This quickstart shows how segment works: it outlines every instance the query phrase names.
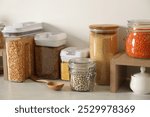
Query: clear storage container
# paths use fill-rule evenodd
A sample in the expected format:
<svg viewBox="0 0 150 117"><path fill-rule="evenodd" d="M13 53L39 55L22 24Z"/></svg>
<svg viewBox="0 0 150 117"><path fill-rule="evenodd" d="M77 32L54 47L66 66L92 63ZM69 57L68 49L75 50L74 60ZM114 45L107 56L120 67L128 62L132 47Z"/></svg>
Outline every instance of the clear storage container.
<svg viewBox="0 0 150 117"><path fill-rule="evenodd" d="M58 47L49 47L39 46L35 46L35 75L37 75L39 77L46 79L60 79L60 62L61 64L60 58L60 54L61 50L65 48L65 45Z"/></svg>
<svg viewBox="0 0 150 117"><path fill-rule="evenodd" d="M150 20L132 20L128 21L128 29L129 33L126 41L126 52L129 56L137 58L150 58Z"/></svg>
<svg viewBox="0 0 150 117"><path fill-rule="evenodd" d="M61 65L61 79L64 80L69 80L69 63L68 63L70 59L77 58L85 58L89 56L89 49L87 48L71 47L68 47L66 48L60 51L62 52L60 54L61 58L61 62L62 60Z"/></svg>
<svg viewBox="0 0 150 117"><path fill-rule="evenodd" d="M117 51L117 32L118 26L116 25L104 24L106 25L100 24L93 24L95 25L90 25L89 27L91 31L90 36L90 56L92 60L96 61L96 70L97 72L96 83L99 84L107 85L110 84L110 60Z"/></svg>
<svg viewBox="0 0 150 117"><path fill-rule="evenodd" d="M5 75L9 77L6 78L11 81L18 82L22 82L29 78L30 77L34 74L34 37L32 36L23 36L25 37L15 38L5 38L5 43L6 49L7 50L3 51L3 57L6 58L4 66L6 66L3 68L6 68L5 73L6 71Z"/></svg>
<svg viewBox="0 0 150 117"><path fill-rule="evenodd" d="M72 90L77 91L82 91L80 92L84 91L82 92L87 91L93 91L95 82L96 72L96 66L95 61L94 63L91 59L85 58L73 58L75 59L71 59L69 62L70 78L70 85Z"/></svg>

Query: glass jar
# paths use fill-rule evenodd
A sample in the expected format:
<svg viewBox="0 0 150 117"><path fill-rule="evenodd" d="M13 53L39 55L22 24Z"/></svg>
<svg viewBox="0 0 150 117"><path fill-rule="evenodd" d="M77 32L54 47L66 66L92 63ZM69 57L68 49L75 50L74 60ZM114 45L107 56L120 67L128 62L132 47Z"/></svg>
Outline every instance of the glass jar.
<svg viewBox="0 0 150 117"><path fill-rule="evenodd" d="M131 20L129 21L128 22L128 32L129 32L126 42L126 52L128 55L129 56L137 58L150 58L150 20Z"/></svg>
<svg viewBox="0 0 150 117"><path fill-rule="evenodd" d="M113 55L117 53L117 31L118 27L117 25L103 24L98 24L100 25L95 24L94 25L90 25L89 27L91 31L90 34L90 58L95 61L96 61L96 70L97 74L96 79L96 83L99 84L107 85L110 84L110 60L113 56Z"/></svg>
<svg viewBox="0 0 150 117"><path fill-rule="evenodd" d="M70 78L70 85L72 90L77 91L82 91L80 92L89 91L93 91L95 82L96 72L96 66L95 61L94 63L91 59L85 58L73 58L75 59L71 59L69 62Z"/></svg>

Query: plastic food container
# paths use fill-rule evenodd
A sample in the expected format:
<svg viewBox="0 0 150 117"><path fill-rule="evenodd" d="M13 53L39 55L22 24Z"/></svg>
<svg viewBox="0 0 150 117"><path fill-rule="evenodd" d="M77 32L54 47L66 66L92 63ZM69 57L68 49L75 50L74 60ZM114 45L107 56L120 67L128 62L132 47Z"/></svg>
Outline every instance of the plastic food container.
<svg viewBox="0 0 150 117"><path fill-rule="evenodd" d="M97 73L96 82L97 84L101 84L106 85L110 84L110 60L113 56L113 55L117 53L117 31L118 27L117 25L109 24L94 24L89 26L90 30L90 58L95 61L96 61L96 69Z"/></svg>
<svg viewBox="0 0 150 117"><path fill-rule="evenodd" d="M53 35L51 32L42 32L44 33L36 34L35 37L35 44L39 46L55 47L58 47L66 44L67 38L67 37L66 33L61 33Z"/></svg>
<svg viewBox="0 0 150 117"><path fill-rule="evenodd" d="M32 36L24 36L26 37L16 38L5 38L6 49L5 52L7 52L3 55L6 59L7 57L6 62L7 68L6 72L8 72L8 80L16 82L22 82L26 80L27 78L31 77L34 73L34 37Z"/></svg>
<svg viewBox="0 0 150 117"><path fill-rule="evenodd" d="M63 46L55 47L49 47L39 46L35 46L35 75L37 75L39 77L46 79L60 79L60 62L61 64L60 58L60 54L61 50L65 48L64 44Z"/></svg>
<svg viewBox="0 0 150 117"><path fill-rule="evenodd" d="M61 65L61 79L64 80L69 80L70 79L69 76L69 63L68 63L70 59L75 58L84 58L88 57L89 53L89 49L87 48L83 48L73 47L69 47L67 48L66 48L60 51L62 52L60 54L61 58L61 62L62 60Z"/></svg>
<svg viewBox="0 0 150 117"><path fill-rule="evenodd" d="M91 59L87 58L74 58L76 59L72 59L69 61L70 77L70 85L72 90L77 91L82 91L80 92L89 91L93 91L95 83L96 71L96 66L95 61L94 63Z"/></svg>
<svg viewBox="0 0 150 117"><path fill-rule="evenodd" d="M150 58L150 20L132 20L128 21L128 33L129 31L128 36L126 42L126 51L127 55L132 57L139 58Z"/></svg>

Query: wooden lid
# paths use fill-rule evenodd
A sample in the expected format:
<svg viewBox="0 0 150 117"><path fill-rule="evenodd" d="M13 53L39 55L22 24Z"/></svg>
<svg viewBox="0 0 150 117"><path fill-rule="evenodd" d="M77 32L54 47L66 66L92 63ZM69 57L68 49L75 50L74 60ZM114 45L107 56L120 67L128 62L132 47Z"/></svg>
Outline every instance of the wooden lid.
<svg viewBox="0 0 150 117"><path fill-rule="evenodd" d="M89 26L90 29L94 29L105 30L110 30L118 28L119 26L115 24L93 24Z"/></svg>

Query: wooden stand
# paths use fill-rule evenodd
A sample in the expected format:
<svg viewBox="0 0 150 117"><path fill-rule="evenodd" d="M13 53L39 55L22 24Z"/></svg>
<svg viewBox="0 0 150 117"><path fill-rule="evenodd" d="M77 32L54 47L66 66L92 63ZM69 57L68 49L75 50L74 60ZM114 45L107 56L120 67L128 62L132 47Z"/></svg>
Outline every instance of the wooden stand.
<svg viewBox="0 0 150 117"><path fill-rule="evenodd" d="M129 57L126 53L122 52L124 53L120 53L114 56L111 61L110 66L110 90L113 92L117 92L117 89L118 91L120 85L125 81L126 73L127 75L126 70L127 66L139 66L150 67L150 59L138 59L131 57Z"/></svg>

